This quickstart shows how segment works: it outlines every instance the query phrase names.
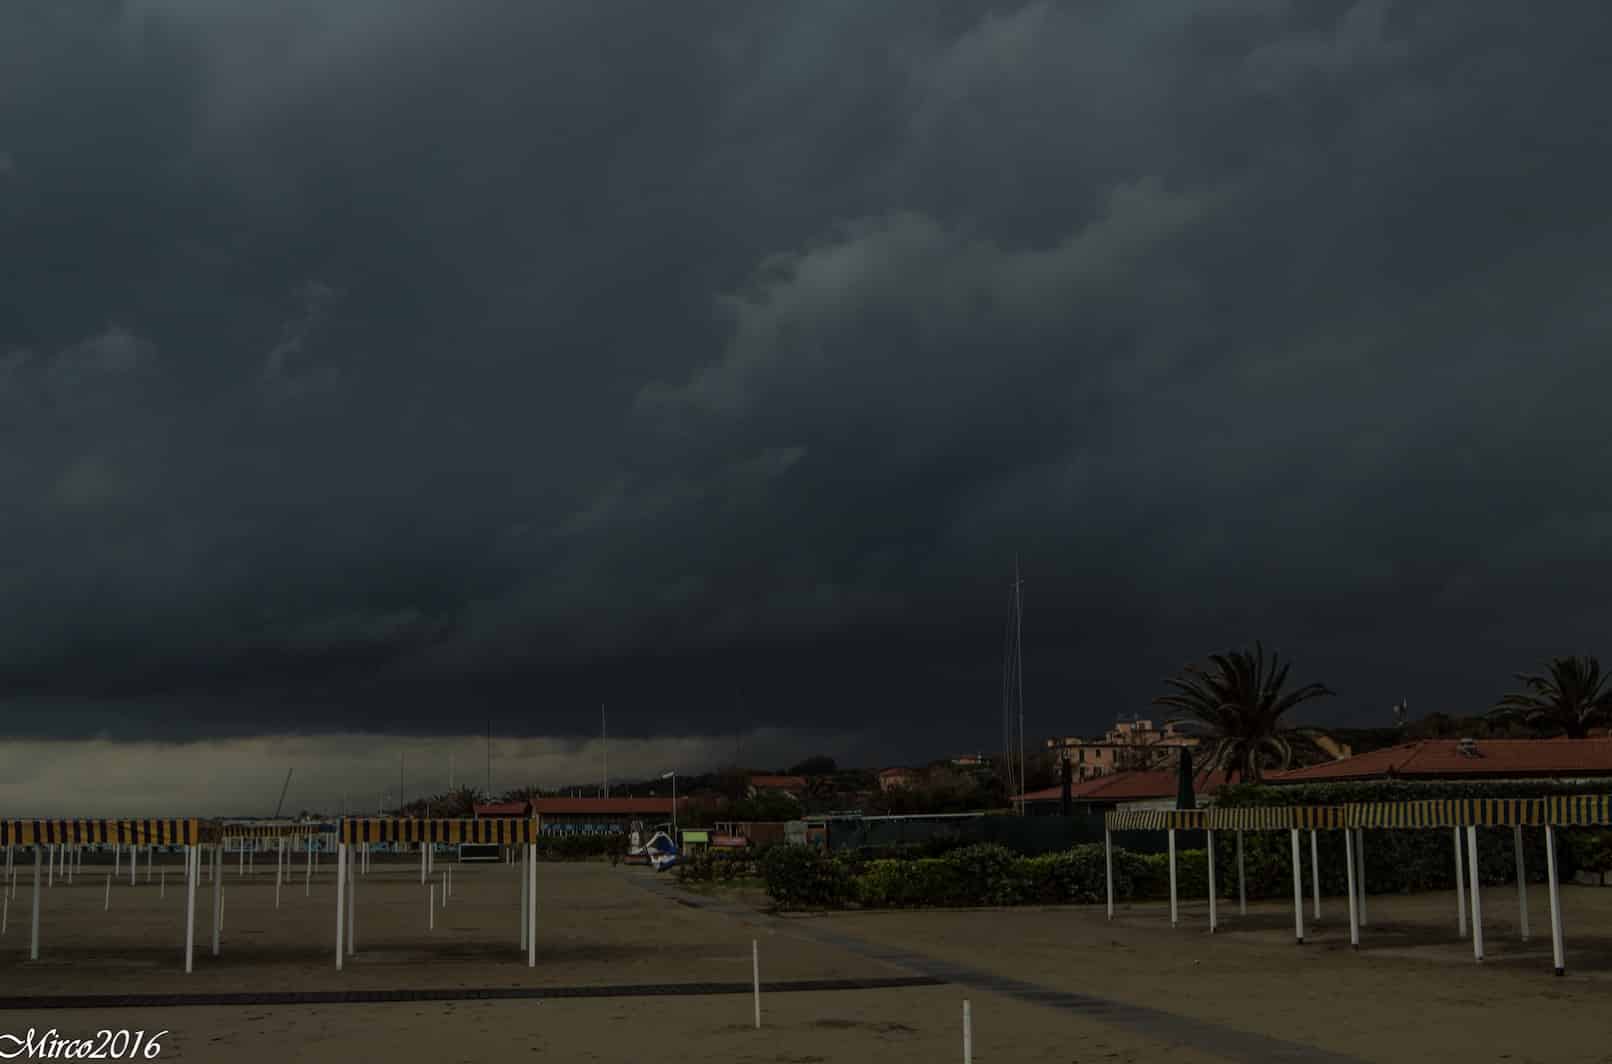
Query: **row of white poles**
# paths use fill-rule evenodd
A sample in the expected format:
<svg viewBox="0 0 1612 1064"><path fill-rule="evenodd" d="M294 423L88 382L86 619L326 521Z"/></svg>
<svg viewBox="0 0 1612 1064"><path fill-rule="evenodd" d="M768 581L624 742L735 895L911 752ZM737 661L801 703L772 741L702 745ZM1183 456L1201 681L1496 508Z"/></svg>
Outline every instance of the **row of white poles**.
<svg viewBox="0 0 1612 1064"><path fill-rule="evenodd" d="M1470 897L1472 935L1475 960L1483 961L1483 934L1476 826L1466 826L1466 861L1462 853L1462 828L1454 828L1458 935L1467 935L1467 904ZM1359 949L1360 928L1367 925L1364 829L1344 829L1345 855L1351 947ZM1544 826L1552 929L1553 963L1557 976L1565 973L1554 827ZM1293 879L1295 941L1303 945L1305 937L1300 829L1290 829ZM1512 826L1521 940L1527 942L1530 934L1522 827ZM1218 929L1218 883L1215 866L1214 830L1207 830L1209 924L1211 933ZM1179 926L1175 829L1168 829L1169 901L1171 926ZM1310 845L1313 913L1318 921L1321 915L1319 847L1317 831L1310 830ZM1106 830L1104 840L1107 917L1114 918L1114 892L1112 832ZM1246 916L1247 904L1242 830L1236 832L1239 913Z"/></svg>
<svg viewBox="0 0 1612 1064"><path fill-rule="evenodd" d="M359 869L368 865L368 847L360 849L344 842L337 844L336 969L343 970L345 957L355 956L356 948L356 888ZM523 848L523 864L520 870L520 946L527 956L528 967L536 967L536 846L528 842ZM434 866L434 846L421 844L421 883L428 886L428 929L433 929L438 898L443 909L452 893L452 867L443 872L440 884L427 881Z"/></svg>

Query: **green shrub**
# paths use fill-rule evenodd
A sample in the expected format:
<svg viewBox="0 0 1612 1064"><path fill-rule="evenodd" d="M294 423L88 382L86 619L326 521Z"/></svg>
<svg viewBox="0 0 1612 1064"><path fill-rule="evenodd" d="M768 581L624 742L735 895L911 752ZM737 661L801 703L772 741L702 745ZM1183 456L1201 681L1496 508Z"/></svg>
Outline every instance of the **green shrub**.
<svg viewBox="0 0 1612 1064"><path fill-rule="evenodd" d="M781 909L826 909L842 907L854 897L855 884L845 865L825 855L814 847L795 845L773 846L762 863L761 871L769 895Z"/></svg>
<svg viewBox="0 0 1612 1064"><path fill-rule="evenodd" d="M915 860L887 859L871 862L860 876L855 877L857 902L863 906L871 908L890 908L936 906L959 904L963 895L956 867L947 861L933 858L921 858Z"/></svg>
<svg viewBox="0 0 1612 1064"><path fill-rule="evenodd" d="M1009 849L1001 845L986 843L957 848L940 859L951 867L956 877L959 903L973 905L1012 905L1020 901L1021 879L1016 866L1020 859Z"/></svg>

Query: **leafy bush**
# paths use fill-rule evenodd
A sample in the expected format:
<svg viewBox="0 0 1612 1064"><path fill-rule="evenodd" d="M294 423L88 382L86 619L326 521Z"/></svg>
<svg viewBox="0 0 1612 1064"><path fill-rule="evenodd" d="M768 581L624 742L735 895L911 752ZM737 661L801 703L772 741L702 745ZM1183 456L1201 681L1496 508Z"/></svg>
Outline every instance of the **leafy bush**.
<svg viewBox="0 0 1612 1064"><path fill-rule="evenodd" d="M915 860L888 859L872 861L862 874L855 877L856 899L862 906L872 908L891 908L933 906L957 904L963 893L956 867L947 861L933 858L922 858Z"/></svg>
<svg viewBox="0 0 1612 1064"><path fill-rule="evenodd" d="M951 868L957 880L958 900L961 904L982 905L1011 905L1019 902L1022 886L1017 865L1020 859L1010 850L997 844L986 843L967 846L954 850L941 859Z"/></svg>
<svg viewBox="0 0 1612 1064"><path fill-rule="evenodd" d="M814 847L795 845L785 845L772 848L762 863L761 870L768 894L779 907L785 909L826 909L843 907L854 895L855 884L845 865L823 854Z"/></svg>

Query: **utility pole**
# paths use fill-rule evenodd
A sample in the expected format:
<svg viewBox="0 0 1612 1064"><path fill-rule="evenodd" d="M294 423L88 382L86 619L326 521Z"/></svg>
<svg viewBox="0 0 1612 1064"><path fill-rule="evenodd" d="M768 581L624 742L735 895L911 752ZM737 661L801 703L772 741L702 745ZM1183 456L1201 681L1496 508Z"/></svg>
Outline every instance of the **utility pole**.
<svg viewBox="0 0 1612 1064"><path fill-rule="evenodd" d="M601 725L603 768L603 798L609 798L608 755L608 747L607 724L604 703L601 703Z"/></svg>

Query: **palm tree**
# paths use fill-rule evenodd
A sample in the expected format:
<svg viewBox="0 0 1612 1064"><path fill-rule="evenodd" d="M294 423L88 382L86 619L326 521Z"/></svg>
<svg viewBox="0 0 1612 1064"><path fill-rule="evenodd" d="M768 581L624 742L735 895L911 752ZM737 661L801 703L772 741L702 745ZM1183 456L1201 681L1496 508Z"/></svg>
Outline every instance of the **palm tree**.
<svg viewBox="0 0 1612 1064"><path fill-rule="evenodd" d="M1237 651L1209 656L1210 668L1188 664L1178 676L1165 681L1175 692L1155 699L1154 704L1180 710L1173 723L1190 722L1206 731L1202 769L1224 771L1231 780L1259 781L1268 763L1285 769L1293 760L1292 731L1283 728L1281 717L1295 706L1314 698L1333 695L1324 685L1312 683L1286 693L1282 692L1289 669L1274 651L1267 662L1262 646L1256 642L1255 652Z"/></svg>
<svg viewBox="0 0 1612 1064"><path fill-rule="evenodd" d="M1569 738L1586 738L1591 727L1607 722L1612 716L1612 689L1607 686L1612 677L1603 675L1596 657L1554 657L1548 665L1548 675L1515 674L1528 690L1506 696L1489 712L1492 718L1505 721L1519 721L1538 730L1562 730Z"/></svg>

